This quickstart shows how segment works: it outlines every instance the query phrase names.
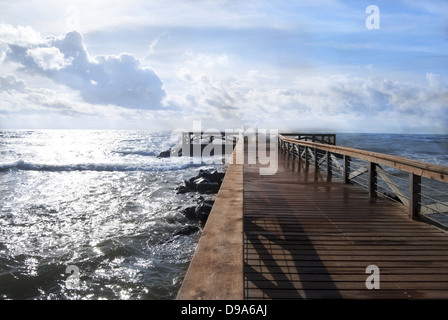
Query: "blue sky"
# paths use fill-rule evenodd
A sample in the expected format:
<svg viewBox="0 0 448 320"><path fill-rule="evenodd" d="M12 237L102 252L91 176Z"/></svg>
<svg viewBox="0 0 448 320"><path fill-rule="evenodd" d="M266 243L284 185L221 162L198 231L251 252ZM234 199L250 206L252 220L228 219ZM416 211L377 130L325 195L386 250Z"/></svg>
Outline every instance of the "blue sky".
<svg viewBox="0 0 448 320"><path fill-rule="evenodd" d="M192 128L193 121L202 121L203 128L236 128L246 125L296 131L448 133L448 1L437 0L426 3L417 0L387 1L349 1L335 0L313 1L245 1L223 0L127 1L0 1L0 128L81 128L171 130L178 128ZM379 7L380 29L368 30L365 23L370 14L365 11L370 4Z"/></svg>

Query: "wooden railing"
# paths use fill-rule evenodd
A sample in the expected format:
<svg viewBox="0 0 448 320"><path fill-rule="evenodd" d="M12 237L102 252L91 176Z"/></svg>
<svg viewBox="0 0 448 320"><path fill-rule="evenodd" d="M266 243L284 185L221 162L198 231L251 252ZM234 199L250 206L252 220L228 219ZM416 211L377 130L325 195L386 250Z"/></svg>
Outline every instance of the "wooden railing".
<svg viewBox="0 0 448 320"><path fill-rule="evenodd" d="M171 155L194 156L200 157L204 149L209 145L213 146L210 155L214 155L216 150L221 155L231 155L238 139L238 133L217 131L210 131L206 132L181 132L181 143L171 149Z"/></svg>
<svg viewBox="0 0 448 320"><path fill-rule="evenodd" d="M336 134L331 134L309 133L281 133L282 136L291 139L314 142L322 143L327 144L336 145Z"/></svg>
<svg viewBox="0 0 448 320"><path fill-rule="evenodd" d="M236 137L239 135L231 131L232 132L220 131L212 131L208 132L182 132L182 144L203 143L208 143L212 142L216 139L222 139L224 144L225 142L230 143L236 143Z"/></svg>
<svg viewBox="0 0 448 320"><path fill-rule="evenodd" d="M339 175L344 182L356 184L367 189L371 197L384 196L401 203L408 208L409 218L418 219L423 216L439 224L445 225L442 219L448 220L448 167L411 160L401 157L341 146L332 145L327 143L319 143L295 139L279 134L278 139L279 146L285 151L313 165L316 171L323 169L327 172L328 176Z"/></svg>

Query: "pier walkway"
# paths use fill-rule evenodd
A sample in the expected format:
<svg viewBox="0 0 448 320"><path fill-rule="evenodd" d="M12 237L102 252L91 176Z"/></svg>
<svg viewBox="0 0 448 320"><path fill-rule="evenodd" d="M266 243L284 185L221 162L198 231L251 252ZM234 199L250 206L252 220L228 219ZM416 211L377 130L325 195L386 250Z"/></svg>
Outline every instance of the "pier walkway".
<svg viewBox="0 0 448 320"><path fill-rule="evenodd" d="M416 219L415 210L422 211L421 199L417 202L411 189L408 195L392 186L402 201L394 202L384 197L376 196L378 179L384 172L377 164L367 163L368 170L358 169L349 171L349 158L344 155L342 164L323 147L319 151L313 143L303 143L304 148L284 144L285 138L273 152L278 152L278 169L274 175L259 175L260 164L234 164L230 165L224 181L178 295L178 299L392 299L448 299L448 234L439 228ZM348 182L347 178L353 179L367 170L369 174L367 191ZM444 181L446 167L428 167L424 170L439 174L438 181ZM341 168L342 178L332 174L332 167ZM414 185L415 172L410 175L410 184ZM234 154L243 150L237 143ZM243 152L247 160L248 152L247 147ZM315 170L325 165L327 170ZM417 164L407 163L411 167Z"/></svg>

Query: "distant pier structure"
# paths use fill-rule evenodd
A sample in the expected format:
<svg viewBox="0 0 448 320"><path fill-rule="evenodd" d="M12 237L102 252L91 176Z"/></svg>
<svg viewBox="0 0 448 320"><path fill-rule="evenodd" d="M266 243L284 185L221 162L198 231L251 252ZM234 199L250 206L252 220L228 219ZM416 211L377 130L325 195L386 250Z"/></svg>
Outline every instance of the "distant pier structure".
<svg viewBox="0 0 448 320"><path fill-rule="evenodd" d="M220 131L198 132L182 132L181 144L172 150L172 155L187 156L201 156L205 153L211 156L219 154L220 155L231 155L233 152L237 142L240 137L244 137L244 141L246 144L250 138L258 138L258 132L252 131L248 133L244 133L243 131L232 131ZM284 133L283 135L293 139L321 143L325 144L336 145L336 134L320 133ZM270 137L269 135L263 137L267 143Z"/></svg>
<svg viewBox="0 0 448 320"><path fill-rule="evenodd" d="M181 149L181 153L178 155L185 156L201 156L205 155L209 156L222 155L231 155L238 139L238 135L233 132L219 131L211 131L207 132L182 132Z"/></svg>

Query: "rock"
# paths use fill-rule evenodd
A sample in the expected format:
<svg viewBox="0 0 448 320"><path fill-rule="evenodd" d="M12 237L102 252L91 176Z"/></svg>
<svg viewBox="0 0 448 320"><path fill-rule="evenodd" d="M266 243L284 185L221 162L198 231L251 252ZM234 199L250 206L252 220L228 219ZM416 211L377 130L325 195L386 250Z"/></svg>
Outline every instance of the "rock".
<svg viewBox="0 0 448 320"><path fill-rule="evenodd" d="M191 178L190 181L191 182L192 182L197 179L202 178L208 181L213 182L222 182L223 176L224 178L225 173L221 172L219 172L215 169L201 169L196 177Z"/></svg>
<svg viewBox="0 0 448 320"><path fill-rule="evenodd" d="M214 182L221 183L223 178L224 178L225 173L219 172L216 170L203 170L201 169L198 176L206 179L211 182Z"/></svg>
<svg viewBox="0 0 448 320"><path fill-rule="evenodd" d="M201 224L203 227L207 221L207 220L210 215L210 211L212 211L212 207L204 204L200 204L202 205L197 206L195 212L196 218Z"/></svg>
<svg viewBox="0 0 448 320"><path fill-rule="evenodd" d="M197 206L190 206L192 207L188 207L182 210L183 215L184 214L186 218L194 220L198 218L197 217L195 213L196 207Z"/></svg>
<svg viewBox="0 0 448 320"><path fill-rule="evenodd" d="M184 180L184 183L185 187L191 190L194 190L195 188L195 187L194 183L189 181L190 180Z"/></svg>
<svg viewBox="0 0 448 320"><path fill-rule="evenodd" d="M204 177L200 177L198 178L194 180L193 179L192 185L196 187L196 189L198 185L203 183L212 182Z"/></svg>
<svg viewBox="0 0 448 320"><path fill-rule="evenodd" d="M171 149L164 151L160 152L160 154L156 157L159 158L166 158L170 157L171 153Z"/></svg>
<svg viewBox="0 0 448 320"><path fill-rule="evenodd" d="M182 229L174 233L174 236L189 235L194 233L200 230L199 227L190 225L190 226L185 227Z"/></svg>
<svg viewBox="0 0 448 320"><path fill-rule="evenodd" d="M197 206L195 210L195 214L197 218L200 222L205 223L206 221L207 220L212 208L213 207L207 204L201 204Z"/></svg>
<svg viewBox="0 0 448 320"><path fill-rule="evenodd" d="M197 184L197 190L199 193L210 194L218 193L218 192L220 188L220 184L215 182L203 182L199 184Z"/></svg>
<svg viewBox="0 0 448 320"><path fill-rule="evenodd" d="M220 173L215 170L201 170L195 180L189 180L195 187L196 190L200 193L205 193L210 194L218 192L222 182L223 176L224 178L224 173Z"/></svg>
<svg viewBox="0 0 448 320"><path fill-rule="evenodd" d="M201 169L198 175L189 179L190 180L184 180L184 186L180 186L176 188L178 194L187 192L192 191L197 191L202 194L213 194L218 192L223 180L225 173L214 170L203 170Z"/></svg>
<svg viewBox="0 0 448 320"><path fill-rule="evenodd" d="M160 152L157 158L166 158L177 155L178 156L182 156L182 149L175 146L173 147L172 147L167 150Z"/></svg>
<svg viewBox="0 0 448 320"><path fill-rule="evenodd" d="M209 201L203 201L205 202L201 202L196 206L191 206L183 209L182 212L186 218L198 221L204 224L208 218L209 215L212 209L213 204Z"/></svg>
<svg viewBox="0 0 448 320"><path fill-rule="evenodd" d="M210 199L210 196L206 198L202 195L210 195L218 193L225 173L219 172L213 169L211 170L200 170L198 175L187 180L184 180L184 184L176 188L178 194L188 192L197 191L202 196L199 196L196 206L192 206L182 209L182 212L185 217L189 219L198 221L204 225L211 211L215 199Z"/></svg>
<svg viewBox="0 0 448 320"><path fill-rule="evenodd" d="M182 194L193 191L189 188L185 186L180 186L176 188L177 192L175 193L180 194Z"/></svg>
<svg viewBox="0 0 448 320"><path fill-rule="evenodd" d="M198 204L206 204L210 206L213 206L214 202L214 199L205 199L202 195L200 196L199 196L197 200L198 200Z"/></svg>

